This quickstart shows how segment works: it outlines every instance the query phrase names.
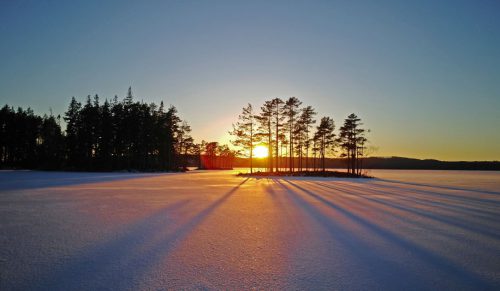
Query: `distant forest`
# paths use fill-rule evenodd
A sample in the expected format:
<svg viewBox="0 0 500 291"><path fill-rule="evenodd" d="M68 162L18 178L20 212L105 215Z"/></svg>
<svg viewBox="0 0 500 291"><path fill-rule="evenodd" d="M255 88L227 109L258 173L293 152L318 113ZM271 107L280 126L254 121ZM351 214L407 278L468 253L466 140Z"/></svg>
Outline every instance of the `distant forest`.
<svg viewBox="0 0 500 291"><path fill-rule="evenodd" d="M111 100L101 101L98 95L88 96L84 105L73 97L63 117L51 115L38 116L30 109L15 108L5 105L0 111L0 168L100 171L119 170L177 171L185 169L188 164L198 164L201 168L205 163L212 166L229 167L227 160L235 157L227 146L221 146L214 142L203 142L196 145L190 134L191 129L187 122L180 118L174 105L166 108L162 101L159 105L134 101L131 87L124 99L119 101L117 95ZM66 122L66 131L61 129L61 118ZM197 161L187 158L197 156Z"/></svg>

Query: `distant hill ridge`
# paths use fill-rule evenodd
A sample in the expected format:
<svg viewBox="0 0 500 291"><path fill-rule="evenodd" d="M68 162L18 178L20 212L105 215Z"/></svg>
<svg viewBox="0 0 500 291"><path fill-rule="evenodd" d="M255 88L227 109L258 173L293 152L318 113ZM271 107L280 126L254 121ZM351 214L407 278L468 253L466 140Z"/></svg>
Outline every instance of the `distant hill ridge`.
<svg viewBox="0 0 500 291"><path fill-rule="evenodd" d="M500 170L500 161L442 161L434 159L420 159L400 157L370 157L365 159L364 164L365 168L394 169L429 169L452 170Z"/></svg>
<svg viewBox="0 0 500 291"><path fill-rule="evenodd" d="M500 161L443 161L432 159L420 159L400 157L368 157L363 160L363 168L368 169L416 169L439 170L479 170L500 171ZM331 168L345 168L345 160L338 158L328 158L326 161L326 167ZM240 166L248 167L248 159L244 158L236 158L234 165L237 167ZM266 163L265 160L254 159L254 167L265 167ZM311 158L309 163L312 163Z"/></svg>

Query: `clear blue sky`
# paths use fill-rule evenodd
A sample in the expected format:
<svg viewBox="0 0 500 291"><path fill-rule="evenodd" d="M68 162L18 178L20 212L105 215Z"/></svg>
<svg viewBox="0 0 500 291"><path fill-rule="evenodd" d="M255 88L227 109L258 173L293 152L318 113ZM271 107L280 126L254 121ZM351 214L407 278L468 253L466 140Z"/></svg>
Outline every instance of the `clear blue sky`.
<svg viewBox="0 0 500 291"><path fill-rule="evenodd" d="M370 138L377 149L374 155L388 156L392 155L450 160L500 160L500 1L202 1L79 1L40 1L0 1L0 102L16 106L31 107L38 113L48 112L50 106L56 114L64 112L72 95L82 100L89 94L99 94L101 98L124 97L129 84L138 99L176 105L182 117L191 124L196 139L227 140L226 133L247 101L259 106L267 98L295 96L318 109L320 115L331 115L338 124L351 112L357 113L372 131Z"/></svg>

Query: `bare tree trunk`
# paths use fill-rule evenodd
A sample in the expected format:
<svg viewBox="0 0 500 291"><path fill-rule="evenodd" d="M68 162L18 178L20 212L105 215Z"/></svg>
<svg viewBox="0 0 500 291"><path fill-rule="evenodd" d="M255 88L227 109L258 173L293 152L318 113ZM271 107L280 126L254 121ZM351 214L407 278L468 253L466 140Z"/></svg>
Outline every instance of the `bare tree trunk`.
<svg viewBox="0 0 500 291"><path fill-rule="evenodd" d="M272 133L271 118L269 118L268 125L268 163L269 172L273 172L273 162L272 139Z"/></svg>
<svg viewBox="0 0 500 291"><path fill-rule="evenodd" d="M279 172L279 152L278 154L279 146L279 105L277 102L276 107L276 116L275 127L276 125L275 132L276 139L275 150L275 156L276 154L275 162L276 172Z"/></svg>
<svg viewBox="0 0 500 291"><path fill-rule="evenodd" d="M305 165L306 171L309 171L309 166L308 161L309 157L308 155L309 151L309 147L307 146L306 145L306 150L305 161Z"/></svg>
<svg viewBox="0 0 500 291"><path fill-rule="evenodd" d="M250 149L250 158L249 156L250 162L250 172L252 175L253 171L253 151L254 150Z"/></svg>
<svg viewBox="0 0 500 291"><path fill-rule="evenodd" d="M289 166L290 172L293 172L293 142L292 133L292 129L290 129L290 135L289 140L290 138L290 144L289 146L290 150L288 154L289 154Z"/></svg>
<svg viewBox="0 0 500 291"><path fill-rule="evenodd" d="M253 171L253 125L251 125L250 128L250 160L250 172L252 175Z"/></svg>

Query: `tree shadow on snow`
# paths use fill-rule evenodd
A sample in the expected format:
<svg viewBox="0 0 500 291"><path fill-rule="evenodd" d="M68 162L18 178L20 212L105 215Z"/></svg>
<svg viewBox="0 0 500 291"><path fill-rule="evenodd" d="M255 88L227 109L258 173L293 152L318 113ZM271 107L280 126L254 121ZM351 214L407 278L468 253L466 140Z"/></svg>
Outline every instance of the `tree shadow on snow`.
<svg viewBox="0 0 500 291"><path fill-rule="evenodd" d="M486 211L483 207L474 209L469 207L470 203L463 205L458 205L455 203L443 203L436 201L426 200L422 200L417 197L408 198L408 195L399 194L392 191L384 191L380 189L375 189L367 187L361 188L343 185L333 185L321 183L314 183L314 186L334 190L344 195L353 195L358 198L366 200L373 203L391 208L396 209L402 212L422 217L444 224L462 229L466 231L500 240L500 235L487 227L484 227L476 223L471 225L471 222L460 218L461 217L474 217L481 220L498 221L498 213ZM399 200L414 204L410 206L402 203L397 203L389 199L381 199L384 197L390 197L395 195ZM441 211L452 211L456 214L461 214L458 216L450 217L442 214ZM415 207L420 205L426 207L426 210ZM402 215L401 219L407 219L407 216ZM410 220L411 223L415 223L415 220Z"/></svg>
<svg viewBox="0 0 500 291"><path fill-rule="evenodd" d="M483 194L485 194L500 195L500 192L495 191L483 190L477 190L468 188L464 188L448 186L437 185L421 183L408 182L388 179L384 179L376 178L376 180L382 181L384 182L397 184L414 186L423 187L427 187L441 189L449 190L462 191L473 192Z"/></svg>
<svg viewBox="0 0 500 291"><path fill-rule="evenodd" d="M183 200L166 207L141 220L130 225L123 234L114 239L99 243L94 247L61 262L51 270L34 282L25 282L26 286L18 286L24 289L63 290L100 290L104 289L131 290L136 289L142 277L149 271L157 266L159 262L169 254L187 238L189 234L205 221L208 216L219 207L246 182L247 178L183 223L178 225L175 221L170 220L169 217L174 211L189 207L189 200Z"/></svg>
<svg viewBox="0 0 500 291"><path fill-rule="evenodd" d="M0 192L5 191L25 190L30 189L48 188L66 186L97 183L144 178L171 175L181 175L186 173L139 173L117 172L55 172L33 171L4 171L0 173Z"/></svg>
<svg viewBox="0 0 500 291"><path fill-rule="evenodd" d="M338 241L345 250L349 252L356 264L368 268L370 272L384 288L397 289L405 288L418 289L429 289L436 288L435 282L427 282L409 266L406 266L393 257L392 250L406 255L410 254L414 260L429 267L428 272L434 272L444 277L446 281L456 286L473 289L494 289L495 287L492 283L469 271L443 256L426 249L415 242L393 231L376 224L354 213L345 207L310 190L289 179L272 179L278 184L285 189L295 203L299 207L326 229L334 239ZM349 229L344 225L321 212L317 205L304 197L309 197L327 207L338 214L359 226L369 233L389 243L391 247L385 248L389 253L386 257L374 250L368 241L365 241L367 236L361 236L352 229Z"/></svg>

